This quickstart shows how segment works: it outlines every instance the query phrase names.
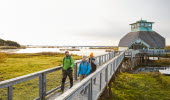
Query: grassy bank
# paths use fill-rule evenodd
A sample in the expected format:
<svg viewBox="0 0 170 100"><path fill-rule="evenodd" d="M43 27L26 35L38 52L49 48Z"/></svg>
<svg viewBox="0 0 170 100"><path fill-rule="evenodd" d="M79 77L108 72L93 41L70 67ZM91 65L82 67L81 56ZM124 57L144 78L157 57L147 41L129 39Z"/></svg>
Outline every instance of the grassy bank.
<svg viewBox="0 0 170 100"><path fill-rule="evenodd" d="M62 64L62 61L64 54L58 53L38 53L34 54L6 54L6 56L5 61L1 62L0 65L0 79L1 81L9 79L23 75L29 74L35 72L54 67L56 67ZM39 78L35 78L28 81L18 84L14 85L13 96L13 100L32 100L38 97L39 95ZM47 91L48 91L60 85L61 83L61 71L57 71L46 75L47 83ZM0 100L7 100L7 88L3 89L0 89ZM81 58L80 56L72 55L75 60Z"/></svg>
<svg viewBox="0 0 170 100"><path fill-rule="evenodd" d="M170 76L165 76L161 75L158 73L144 73L134 74L122 73L116 78L115 83L112 83L112 96L108 99L107 97L107 100L170 100Z"/></svg>

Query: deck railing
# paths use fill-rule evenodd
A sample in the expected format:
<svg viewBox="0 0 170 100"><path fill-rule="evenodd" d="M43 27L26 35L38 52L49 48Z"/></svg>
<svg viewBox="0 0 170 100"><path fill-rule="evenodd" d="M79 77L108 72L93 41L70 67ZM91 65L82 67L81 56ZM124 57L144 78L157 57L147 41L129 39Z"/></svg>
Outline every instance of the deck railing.
<svg viewBox="0 0 170 100"><path fill-rule="evenodd" d="M34 93L40 95L36 98L34 99L39 100L44 100L46 96L50 95L50 94L59 89L60 89L61 86L56 87L52 89L49 90L51 91L47 91L48 86L47 83L48 82L46 76L47 78L47 74L58 71L62 69L62 66L58 66L58 67L51 68L46 70L41 71L26 75L18 77L3 81L0 82L0 93L2 89L4 89L3 92L5 91L7 93L2 93L0 96L0 99L3 99L4 96L6 96L6 99L11 100L13 99L14 89L15 91L14 85L16 85L22 83L26 81L34 80L36 77L36 81L38 85L38 93ZM107 62L115 56L115 52L109 52L109 53L99 56L95 57L99 64L99 66L100 66L105 63ZM74 80L77 80L78 78L78 74L77 74L79 63L80 65L80 61L76 61L78 62L75 62L74 73ZM69 84L69 81L65 82L68 84ZM28 95L27 93L24 95ZM118 53L120 53L119 51ZM4 88L8 88L6 89ZM16 92L15 94L17 94ZM56 76L57 78L57 75Z"/></svg>
<svg viewBox="0 0 170 100"><path fill-rule="evenodd" d="M125 56L124 57L124 52L122 52L117 56L115 56L115 57L111 59L107 62L99 67L96 71L84 79L80 82L75 85L70 89L68 90L57 98L54 100L97 100L101 94L104 90L105 87L109 82L123 60Z"/></svg>

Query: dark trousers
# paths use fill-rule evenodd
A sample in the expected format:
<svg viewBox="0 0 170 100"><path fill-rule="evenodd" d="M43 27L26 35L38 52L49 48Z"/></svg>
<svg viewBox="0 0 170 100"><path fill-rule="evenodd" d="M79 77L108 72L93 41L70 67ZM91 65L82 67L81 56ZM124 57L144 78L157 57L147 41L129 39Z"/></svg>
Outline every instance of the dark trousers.
<svg viewBox="0 0 170 100"><path fill-rule="evenodd" d="M70 71L66 70L62 70L62 79L61 90L64 91L65 82L68 75L70 82L70 89L73 85L73 70L68 70Z"/></svg>

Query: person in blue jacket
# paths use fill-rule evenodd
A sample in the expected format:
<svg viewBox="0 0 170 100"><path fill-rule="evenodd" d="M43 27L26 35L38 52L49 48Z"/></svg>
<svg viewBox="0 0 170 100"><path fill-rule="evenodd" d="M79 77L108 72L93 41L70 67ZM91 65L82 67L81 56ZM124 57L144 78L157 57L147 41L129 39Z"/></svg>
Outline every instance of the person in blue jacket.
<svg viewBox="0 0 170 100"><path fill-rule="evenodd" d="M87 58L88 57L84 56L82 58L81 64L80 62L78 73L80 77L80 80L82 80L87 76L90 74L91 68L90 64L87 60Z"/></svg>

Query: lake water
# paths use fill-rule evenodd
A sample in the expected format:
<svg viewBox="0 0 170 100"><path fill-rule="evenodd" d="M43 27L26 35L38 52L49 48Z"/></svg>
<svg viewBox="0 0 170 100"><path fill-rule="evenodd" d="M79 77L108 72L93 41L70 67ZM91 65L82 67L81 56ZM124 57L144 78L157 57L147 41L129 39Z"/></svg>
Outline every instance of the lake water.
<svg viewBox="0 0 170 100"><path fill-rule="evenodd" d="M0 50L0 52L13 53L33 53L48 52L56 52L63 53L66 51L60 51L60 49L69 49L67 48L28 48L24 49L8 49ZM95 56L102 55L102 54L106 54L108 52L105 52L105 49L90 49L87 47L82 47L84 48L80 47L82 48L77 48L81 50L79 51L68 51L72 54L76 54L81 56L84 55L89 56L90 53L94 53Z"/></svg>

